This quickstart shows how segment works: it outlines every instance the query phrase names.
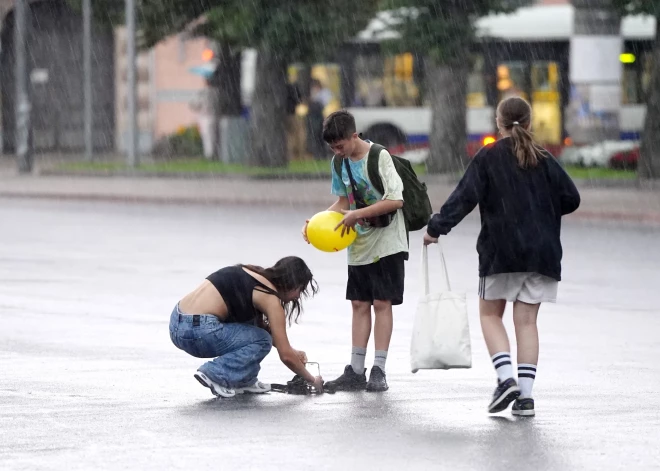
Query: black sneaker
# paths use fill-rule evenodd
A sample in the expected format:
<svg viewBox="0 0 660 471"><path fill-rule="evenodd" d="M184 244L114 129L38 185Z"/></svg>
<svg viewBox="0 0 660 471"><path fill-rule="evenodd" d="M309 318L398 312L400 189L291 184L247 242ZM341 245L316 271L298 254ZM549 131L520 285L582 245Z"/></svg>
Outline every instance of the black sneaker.
<svg viewBox="0 0 660 471"><path fill-rule="evenodd" d="M498 385L494 392L492 401L488 408L488 413L496 413L505 410L511 402L518 398L520 394L520 390L516 382L512 377L502 382L498 381Z"/></svg>
<svg viewBox="0 0 660 471"><path fill-rule="evenodd" d="M516 399L512 407L512 414L518 416L535 416L534 399L530 398L523 398L521 399Z"/></svg>
<svg viewBox="0 0 660 471"><path fill-rule="evenodd" d="M324 387L327 387L335 391L353 391L364 390L367 382L365 372L366 374L366 367L362 374L357 374L353 369L351 365L346 365L344 372L341 376L334 380L326 382Z"/></svg>
<svg viewBox="0 0 660 471"><path fill-rule="evenodd" d="M382 392L388 390L388 386L386 380L386 374L381 368L377 366L373 366L371 370L369 380L366 386L366 390L372 392Z"/></svg>

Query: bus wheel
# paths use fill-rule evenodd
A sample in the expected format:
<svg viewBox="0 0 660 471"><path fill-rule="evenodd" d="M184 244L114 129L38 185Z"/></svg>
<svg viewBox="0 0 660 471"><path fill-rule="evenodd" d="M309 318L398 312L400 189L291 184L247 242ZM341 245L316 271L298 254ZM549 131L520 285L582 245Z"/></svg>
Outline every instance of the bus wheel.
<svg viewBox="0 0 660 471"><path fill-rule="evenodd" d="M407 142L407 135L397 127L388 123L371 125L363 134L364 138L376 143L380 144L387 148L395 148L404 146Z"/></svg>

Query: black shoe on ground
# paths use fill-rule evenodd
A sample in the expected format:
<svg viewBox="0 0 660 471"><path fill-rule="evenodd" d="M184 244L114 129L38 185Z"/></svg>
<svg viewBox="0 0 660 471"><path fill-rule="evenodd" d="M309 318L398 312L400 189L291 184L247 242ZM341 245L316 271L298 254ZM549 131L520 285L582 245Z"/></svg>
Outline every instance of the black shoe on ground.
<svg viewBox="0 0 660 471"><path fill-rule="evenodd" d="M336 379L325 383L325 387L331 388L335 391L355 391L364 390L367 382L365 372L366 374L366 367L362 374L357 374L353 369L351 365L347 365L342 375Z"/></svg>
<svg viewBox="0 0 660 471"><path fill-rule="evenodd" d="M386 375L381 368L377 366L373 366L371 370L369 380L366 386L366 390L370 392L380 392L387 391L388 387L386 379Z"/></svg>
<svg viewBox="0 0 660 471"><path fill-rule="evenodd" d="M503 382L499 382L497 387L494 392L492 400L488 408L488 413L497 413L506 409L512 401L518 398L520 394L520 390L516 382L512 377Z"/></svg>
<svg viewBox="0 0 660 471"><path fill-rule="evenodd" d="M512 414L518 416L535 416L534 399L530 398L523 398L521 399L516 399L512 407Z"/></svg>

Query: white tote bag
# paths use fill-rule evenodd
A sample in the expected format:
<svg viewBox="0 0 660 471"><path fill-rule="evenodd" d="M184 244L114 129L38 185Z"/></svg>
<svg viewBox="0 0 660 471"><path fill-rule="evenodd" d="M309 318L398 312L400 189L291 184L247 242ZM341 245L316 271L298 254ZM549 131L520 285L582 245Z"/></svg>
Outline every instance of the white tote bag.
<svg viewBox="0 0 660 471"><path fill-rule="evenodd" d="M465 293L451 292L446 264L442 250L439 243L440 261L445 280L443 289L439 292L430 293L429 285L428 254L427 245L422 248L422 277L424 285L424 295L419 301L414 322L411 343L411 369L413 374L422 369L444 369L471 368L471 345Z"/></svg>

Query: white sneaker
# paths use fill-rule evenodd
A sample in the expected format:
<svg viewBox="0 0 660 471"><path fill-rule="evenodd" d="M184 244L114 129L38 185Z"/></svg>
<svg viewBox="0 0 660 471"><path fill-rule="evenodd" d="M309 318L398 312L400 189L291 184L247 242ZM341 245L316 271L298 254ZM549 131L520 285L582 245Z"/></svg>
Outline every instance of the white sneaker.
<svg viewBox="0 0 660 471"><path fill-rule="evenodd" d="M270 384L261 383L258 379L254 384L243 388L236 388L235 391L238 395L239 394L247 393L260 394L268 392L272 389L271 388Z"/></svg>
<svg viewBox="0 0 660 471"><path fill-rule="evenodd" d="M224 387L219 385L208 378L205 374L198 370L193 376L204 386L211 389L212 393L216 396L226 398L230 398L235 396L236 392L234 389Z"/></svg>

